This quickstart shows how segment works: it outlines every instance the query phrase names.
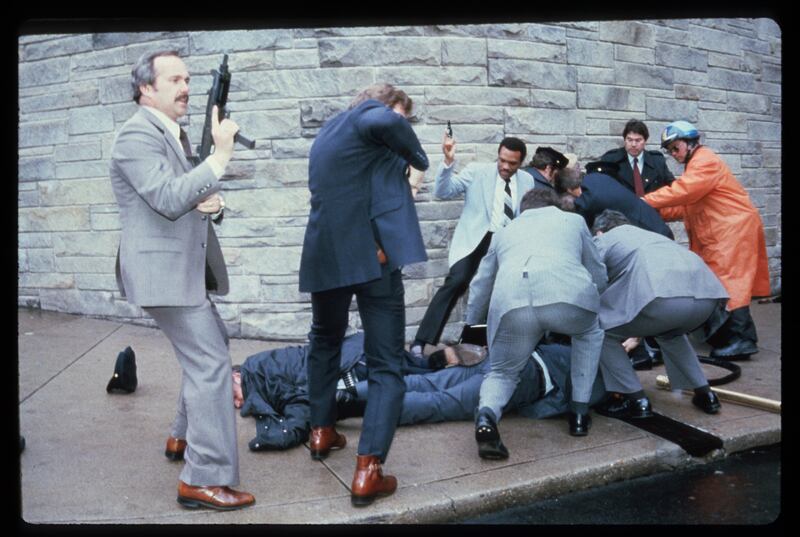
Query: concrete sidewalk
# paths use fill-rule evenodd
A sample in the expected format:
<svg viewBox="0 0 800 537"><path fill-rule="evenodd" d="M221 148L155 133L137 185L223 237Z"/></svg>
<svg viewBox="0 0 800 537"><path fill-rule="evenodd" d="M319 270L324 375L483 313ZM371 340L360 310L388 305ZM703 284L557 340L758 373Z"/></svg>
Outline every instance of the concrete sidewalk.
<svg viewBox="0 0 800 537"><path fill-rule="evenodd" d="M181 463L171 463L162 455L179 390L180 371L171 346L160 330L74 315L20 309L18 313L20 425L27 444L21 456L22 517L27 523L268 524L439 523L620 480L707 461L691 457L677 445L622 422L593 414L593 427L587 438L570 437L565 419L532 420L516 416L504 417L499 428L511 455L506 461L484 461L478 457L472 422L455 422L398 428L385 470L399 479L398 492L365 508L351 508L349 494L361 424L359 419L341 421L336 428L347 436L347 446L320 463L310 460L307 445L282 452L250 452L246 443L255 436L255 420L238 417L241 488L254 494L258 502L253 507L236 512L191 511L176 503L176 486ZM725 402L719 415L709 416L690 405L690 395L656 389L655 376L665 373L663 365L639 374L656 411L700 428L724 439L724 449L710 454L706 459L781 441L781 415ZM753 304L751 309L758 328L760 352L747 362L741 362L742 376L721 388L781 400L781 304ZM139 386L131 395L108 395L105 390L118 352L129 345L136 351ZM232 363L241 363L251 354L286 344L251 340L231 340ZM721 377L726 371L707 366L708 377ZM708 350L698 344L701 355Z"/></svg>

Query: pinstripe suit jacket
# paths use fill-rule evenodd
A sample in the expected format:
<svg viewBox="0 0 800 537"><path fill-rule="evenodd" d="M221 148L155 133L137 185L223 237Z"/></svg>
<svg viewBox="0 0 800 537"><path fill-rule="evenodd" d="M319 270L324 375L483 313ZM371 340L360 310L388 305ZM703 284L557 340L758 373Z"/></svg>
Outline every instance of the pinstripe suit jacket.
<svg viewBox="0 0 800 537"><path fill-rule="evenodd" d="M471 283L466 319L467 324L480 324L486 319L488 340L491 345L503 314L513 309L526 306L541 306L559 303L571 304L593 312L599 311L599 295L606 287L606 271L582 217L574 213L564 212L554 206L527 210L505 227L493 235L489 249Z"/></svg>
<svg viewBox="0 0 800 537"><path fill-rule="evenodd" d="M434 194L438 199L452 199L464 193L465 203L451 242L448 261L450 267L471 253L483 239L490 228L495 196L496 179L498 172L496 163L470 163L458 174L454 175L455 164L448 168L442 163L438 167L435 179ZM519 215L519 205L524 194L534 187L533 177L525 171L517 170L517 193L514 210L515 215Z"/></svg>
<svg viewBox="0 0 800 537"><path fill-rule="evenodd" d="M209 281L216 281L216 293L222 295L228 293L228 277L221 250L209 216L194 210L199 201L222 189L208 162L203 162L194 169L186 158L183 149L158 118L143 107L122 126L113 145L110 166L112 187L119 206L121 233L116 272L119 289L129 302L144 307L171 306L198 306L206 299L206 262L210 273Z"/></svg>

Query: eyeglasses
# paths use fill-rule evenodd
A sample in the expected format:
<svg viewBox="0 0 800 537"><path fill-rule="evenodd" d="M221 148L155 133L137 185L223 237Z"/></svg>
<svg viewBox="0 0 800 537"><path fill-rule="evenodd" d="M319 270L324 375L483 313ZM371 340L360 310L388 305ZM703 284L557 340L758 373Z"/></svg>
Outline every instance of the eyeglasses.
<svg viewBox="0 0 800 537"><path fill-rule="evenodd" d="M672 155L677 154L681 149L677 143L668 148L664 148L663 151L665 154Z"/></svg>

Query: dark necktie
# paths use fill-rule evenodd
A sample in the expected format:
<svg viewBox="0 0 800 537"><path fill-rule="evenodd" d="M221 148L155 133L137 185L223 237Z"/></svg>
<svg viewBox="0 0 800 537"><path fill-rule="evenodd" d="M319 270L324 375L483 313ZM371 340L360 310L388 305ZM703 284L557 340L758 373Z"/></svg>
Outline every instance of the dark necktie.
<svg viewBox="0 0 800 537"><path fill-rule="evenodd" d="M186 133L181 127L179 138L186 157L192 166L196 166L200 163L198 157L192 155L191 145L190 144Z"/></svg>
<svg viewBox="0 0 800 537"><path fill-rule="evenodd" d="M634 156L633 163L633 175L635 192L638 197L641 197L645 195L643 183L638 167L638 158Z"/></svg>
<svg viewBox="0 0 800 537"><path fill-rule="evenodd" d="M514 217L513 203L511 190L510 187L510 179L504 180L505 184L504 189L505 194L504 199L504 215L509 220L503 224L507 225Z"/></svg>
<svg viewBox="0 0 800 537"><path fill-rule="evenodd" d="M192 161L192 152L188 137L185 131L181 127L179 138L185 154L188 160Z"/></svg>

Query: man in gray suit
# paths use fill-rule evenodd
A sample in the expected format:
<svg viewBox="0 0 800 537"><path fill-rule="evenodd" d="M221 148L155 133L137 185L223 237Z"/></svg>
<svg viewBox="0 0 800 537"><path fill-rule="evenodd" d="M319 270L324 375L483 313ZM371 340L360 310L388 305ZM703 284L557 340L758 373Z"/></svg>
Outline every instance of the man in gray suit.
<svg viewBox="0 0 800 537"><path fill-rule="evenodd" d="M132 70L133 95L140 109L122 126L113 145L110 169L112 187L120 209L121 235L117 261L117 280L122 295L151 315L173 345L183 373L177 413L167 447L169 458L186 460L178 483L178 502L189 508L206 507L223 510L238 509L255 503L251 494L230 489L239 483L235 412L229 403L232 387L226 329L207 293L227 294L228 282L224 259L209 217L223 209L220 180L233 152L233 139L239 127L228 118L220 122L215 109L212 132L216 151L193 169L188 158L191 152L188 139L176 120L187 113L189 72L176 51L159 51L142 55Z"/></svg>
<svg viewBox="0 0 800 537"><path fill-rule="evenodd" d="M470 163L458 174L454 174L456 145L454 138L446 134L443 143L444 160L437 169L434 194L439 199L452 199L464 194L465 202L450 245L449 258L449 271L442 286L438 289L426 311L411 347L411 352L418 357L422 356L425 344L437 345L448 318L459 297L463 295L488 248L492 234L501 229L520 214L520 202L524 194L535 186L530 174L519 169L526 155L526 148L523 141L512 137L505 138L499 143L497 163Z"/></svg>
<svg viewBox="0 0 800 537"><path fill-rule="evenodd" d="M599 295L606 287L606 273L582 216L558 209L559 199L552 190L536 188L523 196L520 217L492 237L491 244L470 286L470 296L467 308L467 324L475 324L487 319L487 337L491 367L481 386L476 423L476 437L482 458L507 458L508 452L500 440L497 423L519 380L520 371L547 330L571 336L570 378L572 386L569 419L571 435L586 436L590 425L589 404L593 385L597 374L603 335L598 323Z"/></svg>
<svg viewBox="0 0 800 537"><path fill-rule="evenodd" d="M623 341L630 337L654 336L661 349L671 386L676 389L693 389L695 394L691 402L705 412L712 414L718 412L721 403L711 389L686 334L702 325L711 314L719 301L726 302L728 295L721 283L700 257L686 248L662 235L631 225L622 213L606 209L596 218L593 228L595 243L608 272L608 286L600 297L600 326L606 331L600 363L601 372L608 391L622 394L623 398L614 400L599 412L611 415L638 418L652 415L651 405L623 348Z"/></svg>

